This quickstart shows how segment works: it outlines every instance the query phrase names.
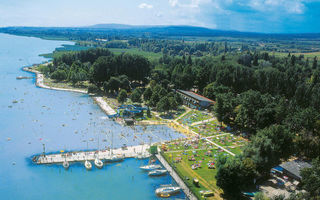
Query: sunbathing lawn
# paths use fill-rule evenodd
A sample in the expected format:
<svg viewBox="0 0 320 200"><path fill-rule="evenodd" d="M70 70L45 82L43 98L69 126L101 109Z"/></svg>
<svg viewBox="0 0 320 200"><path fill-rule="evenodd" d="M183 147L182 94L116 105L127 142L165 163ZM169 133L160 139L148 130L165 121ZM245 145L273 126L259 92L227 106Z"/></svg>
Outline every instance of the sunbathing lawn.
<svg viewBox="0 0 320 200"><path fill-rule="evenodd" d="M197 110L193 110L187 114L177 121L179 122L179 123L187 125L191 125L192 123L200 121L209 119L213 117L212 115L207 112Z"/></svg>
<svg viewBox="0 0 320 200"><path fill-rule="evenodd" d="M209 169L207 165L211 160L215 163L218 156L231 156L223 152L220 152L216 149L211 149L212 153L212 157L204 154L209 150L197 150L195 151L189 150L177 152L164 152L164 156L171 166L174 166L177 172L180 176L186 183L193 192L199 199L203 199L198 191L205 190L211 190L215 193L215 197L206 198L209 199L223 199L219 196L223 191L216 186L216 181L215 176L217 172L217 169ZM196 187L193 183L193 178L197 178L200 183L200 187ZM200 163L201 167L193 170L190 166L196 163ZM195 161L190 161L187 159L194 155ZM177 158L181 158L183 159L179 162L172 163ZM188 181L186 177L188 177Z"/></svg>

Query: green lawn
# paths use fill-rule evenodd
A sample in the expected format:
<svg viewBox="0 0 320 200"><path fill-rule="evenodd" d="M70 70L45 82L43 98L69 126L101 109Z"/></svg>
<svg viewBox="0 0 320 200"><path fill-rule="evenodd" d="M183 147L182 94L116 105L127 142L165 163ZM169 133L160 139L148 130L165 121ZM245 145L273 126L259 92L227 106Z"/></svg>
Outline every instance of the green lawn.
<svg viewBox="0 0 320 200"><path fill-rule="evenodd" d="M187 125L191 125L192 123L208 119L212 118L212 116L206 112L204 111L193 110L187 114L177 121L179 122L179 123Z"/></svg>
<svg viewBox="0 0 320 200"><path fill-rule="evenodd" d="M109 50L117 55L123 53L127 53L139 55L143 56L149 59L149 60L158 59L163 56L162 55L161 53L156 53L144 51L140 50L136 48L125 49L115 48L108 48Z"/></svg>
<svg viewBox="0 0 320 200"><path fill-rule="evenodd" d="M215 196L207 199L220 199L220 195L222 191L216 186L216 181L215 176L217 172L217 169L209 169L207 164L212 162L216 163L217 158L224 155L229 156L225 153L219 152L215 149L210 149L212 155L210 156L204 154L209 150L197 150L196 153L192 151L168 152L164 152L164 156L171 166L174 166L175 170L199 199L203 199L198 191L205 190L212 190L215 194ZM200 183L200 187L196 187L193 183L193 178L197 178ZM196 164L194 163L200 164L201 168L196 169L192 169L190 165ZM189 158L193 155L196 161L189 161ZM174 161L177 157L183 159L179 162Z"/></svg>
<svg viewBox="0 0 320 200"><path fill-rule="evenodd" d="M319 59L320 55L320 52L314 52L310 53L291 53L291 55L294 55L298 57L298 56L303 55L304 55L305 58L314 58L316 55ZM274 55L280 57L287 57L288 55L288 53L284 52L274 52ZM267 52L272 55L273 55L273 52Z"/></svg>

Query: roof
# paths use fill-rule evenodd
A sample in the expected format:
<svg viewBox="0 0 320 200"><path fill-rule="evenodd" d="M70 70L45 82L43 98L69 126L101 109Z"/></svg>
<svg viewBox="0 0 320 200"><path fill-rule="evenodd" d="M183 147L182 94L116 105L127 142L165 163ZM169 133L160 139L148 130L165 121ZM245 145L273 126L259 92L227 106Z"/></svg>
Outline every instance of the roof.
<svg viewBox="0 0 320 200"><path fill-rule="evenodd" d="M190 91L178 90L177 91L188 96L190 96L190 97L195 99L199 101L204 101L208 102L215 103L214 101L205 97Z"/></svg>
<svg viewBox="0 0 320 200"><path fill-rule="evenodd" d="M311 166L311 164L307 162L300 160L293 160L295 161L286 162L280 165L281 167L292 174L301 179L302 178L300 174L300 171L305 168L310 168Z"/></svg>

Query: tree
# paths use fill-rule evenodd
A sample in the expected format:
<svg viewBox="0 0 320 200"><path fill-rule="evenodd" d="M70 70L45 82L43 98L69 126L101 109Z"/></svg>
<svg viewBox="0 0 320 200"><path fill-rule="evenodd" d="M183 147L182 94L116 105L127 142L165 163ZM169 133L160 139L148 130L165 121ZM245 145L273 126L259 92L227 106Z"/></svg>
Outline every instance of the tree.
<svg viewBox="0 0 320 200"><path fill-rule="evenodd" d="M301 173L302 179L302 184L304 189L310 194L311 198L312 199L317 200L315 199L319 200L320 194L320 159L318 156L318 158L313 160L311 168L306 168L302 169Z"/></svg>
<svg viewBox="0 0 320 200"><path fill-rule="evenodd" d="M257 171L262 174L268 174L271 168L279 164L281 159L288 159L292 155L294 146L293 141L294 135L285 127L281 125L274 125L259 131L257 133L254 137L252 137L251 143L248 144L244 150L244 156L253 160L257 167Z"/></svg>
<svg viewBox="0 0 320 200"><path fill-rule="evenodd" d="M121 89L117 98L117 100L121 103L125 102L127 97L127 93L126 90L122 89L122 91Z"/></svg>
<svg viewBox="0 0 320 200"><path fill-rule="evenodd" d="M67 79L67 75L66 71L60 69L56 71L55 71L51 74L51 78L57 80L57 81L61 81Z"/></svg>
<svg viewBox="0 0 320 200"><path fill-rule="evenodd" d="M99 57L94 63L91 68L91 73L93 81L97 86L101 86L103 82L108 80L111 75L109 72L110 70L108 66L112 64L113 61L112 61L110 57L102 56L103 57Z"/></svg>
<svg viewBox="0 0 320 200"><path fill-rule="evenodd" d="M168 99L170 107L169 110L177 110L178 108L178 104L175 98L176 97L169 97Z"/></svg>
<svg viewBox="0 0 320 200"><path fill-rule="evenodd" d="M169 99L165 96L166 97L162 97L158 103L156 104L157 110L161 112L165 112L169 111L170 107Z"/></svg>
<svg viewBox="0 0 320 200"><path fill-rule="evenodd" d="M111 77L106 83L105 81L103 86L105 91L106 92L117 92L120 88L120 82L119 78L115 77Z"/></svg>
<svg viewBox="0 0 320 200"><path fill-rule="evenodd" d="M313 62L312 68L315 69L316 69L318 64L317 63L317 57L315 55Z"/></svg>
<svg viewBox="0 0 320 200"><path fill-rule="evenodd" d="M256 175L255 169L255 165L252 160L248 158L232 157L227 159L225 163L217 163L218 169L216 176L217 182L217 186L218 186L223 189L224 193L228 196L235 197L239 197L242 190L254 184L253 180ZM220 162L219 159L218 162Z"/></svg>
<svg viewBox="0 0 320 200"><path fill-rule="evenodd" d="M187 63L188 65L192 65L192 59L190 54L188 57Z"/></svg>
<svg viewBox="0 0 320 200"><path fill-rule="evenodd" d="M131 95L131 100L134 102L141 102L142 91L138 88L137 88L134 90L133 91Z"/></svg>
<svg viewBox="0 0 320 200"><path fill-rule="evenodd" d="M143 97L144 101L149 101L150 100L152 95L152 91L150 87L146 88L146 89L143 94Z"/></svg>
<svg viewBox="0 0 320 200"><path fill-rule="evenodd" d="M237 100L233 93L229 92L230 93L220 94L218 95L216 99L216 102L213 109L217 117L218 121L223 122L227 124L230 124L235 118L235 113L234 111L237 105Z"/></svg>

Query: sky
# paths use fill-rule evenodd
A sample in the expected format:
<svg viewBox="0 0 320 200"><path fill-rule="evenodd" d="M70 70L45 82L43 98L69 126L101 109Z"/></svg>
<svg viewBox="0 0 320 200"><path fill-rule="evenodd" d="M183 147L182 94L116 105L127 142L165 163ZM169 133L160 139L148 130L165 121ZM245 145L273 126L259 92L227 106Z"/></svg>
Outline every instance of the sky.
<svg viewBox="0 0 320 200"><path fill-rule="evenodd" d="M208 27L213 29L273 33L320 33L320 0L0 0L0 27L13 26L48 26L67 27L85 26L97 24L112 23L138 25L187 25Z"/></svg>

